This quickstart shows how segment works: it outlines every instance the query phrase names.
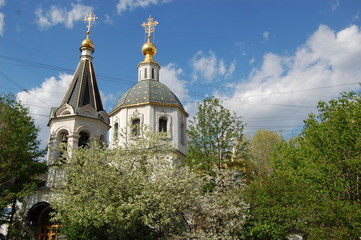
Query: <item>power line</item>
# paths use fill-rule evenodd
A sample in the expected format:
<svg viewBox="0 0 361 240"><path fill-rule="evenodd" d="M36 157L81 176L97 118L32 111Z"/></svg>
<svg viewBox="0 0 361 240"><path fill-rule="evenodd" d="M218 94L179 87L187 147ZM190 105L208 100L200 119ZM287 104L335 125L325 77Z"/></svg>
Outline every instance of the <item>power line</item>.
<svg viewBox="0 0 361 240"><path fill-rule="evenodd" d="M32 94L27 90L24 88L19 84L15 81L5 74L1 72L0 71L0 76L1 76L5 79L17 86L28 94L31 95L39 101L48 106L47 103L46 103L40 99L36 97L36 96Z"/></svg>
<svg viewBox="0 0 361 240"><path fill-rule="evenodd" d="M10 61L18 63L19 64L12 63L8 63L0 62L0 63L5 64L11 64L16 65L22 67L30 67L46 69L51 70L61 71L69 73L73 73L75 71L72 69L55 66L27 60L23 59L0 55L0 58ZM359 84L359 82L355 82L351 83L347 83L327 86L304 89L281 92L276 92L257 94L247 96L237 97L231 99L225 98L221 100L238 103L238 100L243 99L247 99L255 97L261 97L274 95L287 94L292 94L304 92L308 92L316 90L333 88L335 87L352 85ZM291 104L263 103L261 104L245 102L241 105L256 106L270 106L277 109L292 108L286 111L300 112L292 110L295 108L306 109L313 108L316 106L295 105ZM103 80L118 83L123 83L131 85L136 84L132 81L108 75L97 74L97 77ZM31 95L40 102L41 102L47 106L47 103L46 103L32 94L15 81L3 73L1 71L0 74L2 77L18 87L21 90ZM290 121L291 119L277 119L272 120L269 119L265 120L258 120L254 121L250 120L246 121L247 123L256 122L286 121ZM193 91L186 92L191 96L200 97L204 97L205 93ZM275 128L288 127L290 126L247 126L247 128ZM219 88L219 86L208 84L192 83L192 85L213 88ZM59 92L37 91L38 92L44 92L54 94L64 94ZM28 104L29 106L43 108L48 108L44 106L32 105ZM38 114L31 114L34 115L44 117L49 117L48 115ZM192 100L185 100L184 102L193 103L198 101ZM223 88L234 88L232 87L224 86ZM248 91L247 89L243 89L244 91Z"/></svg>
<svg viewBox="0 0 361 240"><path fill-rule="evenodd" d="M26 66L46 69L51 70L61 71L69 73L73 73L74 71L73 69L65 68L33 61L2 55L0 55L0 59L1 58L11 61L22 63L23 64L18 66ZM254 97L265 96L284 94L296 93L324 89L332 88L342 86L347 86L352 85L359 84L359 82L354 82L350 83L347 83L327 86L304 89L281 92L264 93L240 97L231 98L235 101L235 99L245 99ZM134 82L123 78L115 77L108 75L100 74L96 74L97 78L99 78L103 80L117 83L121 82L130 85L136 84ZM192 85L204 87L209 87L218 89L219 85L204 84L198 83L192 83ZM204 97L204 93L189 91L194 96ZM222 88L228 88L232 89L235 87L227 86L222 86ZM251 89L243 89L247 91ZM230 100L228 99L221 99L224 100Z"/></svg>
<svg viewBox="0 0 361 240"><path fill-rule="evenodd" d="M39 114L34 113L30 113L30 115L40 116L49 118L49 115Z"/></svg>
<svg viewBox="0 0 361 240"><path fill-rule="evenodd" d="M310 88L308 89L295 90L283 92L274 92L267 94L259 94L242 97L236 98L232 98L235 99L240 99L252 97L265 96L273 95L284 94L296 93L301 92L317 90L324 89L332 88L342 86L347 86L352 85L359 84L359 82L352 82L354 83L349 83L333 85L321 87Z"/></svg>

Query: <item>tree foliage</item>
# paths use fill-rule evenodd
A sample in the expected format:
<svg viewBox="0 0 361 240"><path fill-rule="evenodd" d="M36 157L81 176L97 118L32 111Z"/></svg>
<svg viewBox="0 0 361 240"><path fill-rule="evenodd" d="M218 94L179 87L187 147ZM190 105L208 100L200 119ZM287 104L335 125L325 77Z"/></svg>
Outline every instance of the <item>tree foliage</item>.
<svg viewBox="0 0 361 240"><path fill-rule="evenodd" d="M188 168L176 163L176 158L171 147L164 139L164 134L155 134L149 131L143 131L143 137L133 141L128 141L123 147L105 148L97 145L72 151L68 159L69 163L62 166L64 177L63 183L55 189L56 197L50 202L57 211L54 219L63 223L63 231L69 240L76 239L181 239L189 237L196 239L203 239L199 237L204 235L208 239L217 239L230 231L226 224L229 220L225 218L221 224L218 219L228 214L224 212L218 214L213 211L218 208L223 209L230 206L221 207L219 198L225 199L224 205L233 198L226 199L224 195L213 193L208 195L204 193L202 188L203 180L196 175ZM244 203L238 201L233 204L237 209L229 210L229 216L244 213ZM233 230L239 228L232 226ZM207 200L207 204L202 203ZM237 210L242 207L242 211ZM241 225L241 221L237 226Z"/></svg>
<svg viewBox="0 0 361 240"><path fill-rule="evenodd" d="M287 142L280 144L273 159L273 170L272 174L254 182L249 186L248 191L250 197L252 217L248 226L248 234L251 239L284 239L289 233L297 232L310 239L358 239L361 235L361 215L360 174L361 152L361 102L360 93L350 92L342 94L338 99L327 102L321 101L318 105L318 115L310 114L306 120L304 128L300 136Z"/></svg>
<svg viewBox="0 0 361 240"><path fill-rule="evenodd" d="M207 206L212 210L207 212L208 215L203 217L203 221L209 218L207 231L208 235L201 236L200 239L239 239L243 234L243 227L245 220L248 215L248 205L244 203L243 193L244 187L244 182L242 182L242 173L246 164L248 159L247 148L248 145L243 133L244 125L238 116L224 107L219 99L214 98L206 98L202 103L198 104L198 112L190 122L191 124L188 131L188 151L186 159L186 163L203 178L203 191L200 206Z"/></svg>
<svg viewBox="0 0 361 240"><path fill-rule="evenodd" d="M271 154L277 149L277 144L281 142L282 136L275 132L267 130L258 130L255 135L251 139L249 147L250 155L252 166L248 166L251 168L252 172L251 178L258 176L263 176L268 174L272 171L271 164Z"/></svg>
<svg viewBox="0 0 361 240"><path fill-rule="evenodd" d="M215 184L214 188L203 193L199 196L198 205L202 211L197 210L193 212L198 223L197 225L197 229L191 237L191 239L228 240L241 239L244 235L244 225L249 214L249 205L245 203L243 195L244 189L244 184L239 172L229 169L215 169L215 176L207 176L209 179L205 182L211 182Z"/></svg>
<svg viewBox="0 0 361 240"><path fill-rule="evenodd" d="M45 163L41 162L41 158L45 152L39 148L40 143L37 137L39 130L35 127L34 122L29 115L28 109L17 102L14 95L4 95L0 97L0 209L10 209L10 211L1 211L1 223L10 223L10 227L13 220L16 209L16 202L20 201L34 190L40 182L39 178L39 174L43 173L46 169Z"/></svg>
<svg viewBox="0 0 361 240"><path fill-rule="evenodd" d="M243 159L245 154L247 145L245 141L243 132L244 126L239 117L224 107L219 99L212 97L214 98L206 98L203 102L198 104L198 111L194 117L190 121L191 124L188 131L188 144L187 163L195 169L207 173L211 174L213 170L217 168L220 169L225 166L229 167L238 163Z"/></svg>

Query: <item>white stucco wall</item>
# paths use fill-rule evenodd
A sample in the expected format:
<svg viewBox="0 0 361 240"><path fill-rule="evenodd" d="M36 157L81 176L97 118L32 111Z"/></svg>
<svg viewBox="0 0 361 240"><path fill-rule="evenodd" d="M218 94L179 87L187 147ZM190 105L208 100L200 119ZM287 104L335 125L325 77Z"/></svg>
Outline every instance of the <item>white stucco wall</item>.
<svg viewBox="0 0 361 240"><path fill-rule="evenodd" d="M121 108L118 112L114 113L110 118L110 122L111 128L109 132L109 141L110 145L115 145L115 124L118 123L119 132L124 131L129 137L130 134L132 119L139 118L140 120L140 124L148 126L156 132L160 131L159 130L159 119L163 117L167 119L167 135L171 141L176 150L180 151L181 153L185 154L186 150L186 116L181 112L179 108L167 106L159 105L148 104L146 105L137 106ZM119 143L120 145L126 139L121 139L118 135Z"/></svg>

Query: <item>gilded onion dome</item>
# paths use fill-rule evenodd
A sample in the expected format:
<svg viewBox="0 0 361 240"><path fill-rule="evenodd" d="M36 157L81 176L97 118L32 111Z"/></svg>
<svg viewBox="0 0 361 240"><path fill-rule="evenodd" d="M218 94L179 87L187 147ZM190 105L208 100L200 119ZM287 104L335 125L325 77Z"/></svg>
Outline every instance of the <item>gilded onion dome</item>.
<svg viewBox="0 0 361 240"><path fill-rule="evenodd" d="M92 41L89 36L89 34L86 39L83 40L81 44L81 48L90 48L94 49L94 45Z"/></svg>
<svg viewBox="0 0 361 240"><path fill-rule="evenodd" d="M150 36L148 36L148 41L144 44L143 44L142 48L142 52L145 57L143 63L150 62L154 62L153 57L156 54L157 50L156 46L150 41Z"/></svg>

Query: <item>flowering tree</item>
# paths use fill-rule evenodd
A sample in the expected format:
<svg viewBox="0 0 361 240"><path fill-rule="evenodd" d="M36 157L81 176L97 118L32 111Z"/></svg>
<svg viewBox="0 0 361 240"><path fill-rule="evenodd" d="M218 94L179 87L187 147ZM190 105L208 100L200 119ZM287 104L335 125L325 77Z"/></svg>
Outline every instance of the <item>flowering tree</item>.
<svg viewBox="0 0 361 240"><path fill-rule="evenodd" d="M55 190L56 196L50 203L57 210L54 219L63 223L63 232L69 240L74 239L179 239L186 237L215 236L225 234L228 222L241 212L231 207L228 214L226 210L233 204L233 195L237 194L234 189L229 199L221 192L214 192L208 195L204 195L202 186L203 180L188 168L177 163L177 159L172 147L165 140L164 134L155 134L149 131L144 131L143 137L134 141L128 141L123 147L109 148L95 145L91 148L84 148L72 151L67 163L61 167L64 172L63 182ZM237 202L236 207L242 208L244 214L244 205ZM221 207L220 199L224 200Z"/></svg>

